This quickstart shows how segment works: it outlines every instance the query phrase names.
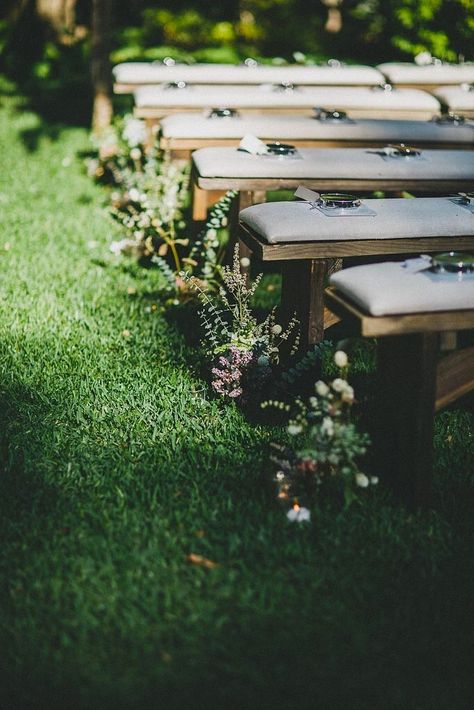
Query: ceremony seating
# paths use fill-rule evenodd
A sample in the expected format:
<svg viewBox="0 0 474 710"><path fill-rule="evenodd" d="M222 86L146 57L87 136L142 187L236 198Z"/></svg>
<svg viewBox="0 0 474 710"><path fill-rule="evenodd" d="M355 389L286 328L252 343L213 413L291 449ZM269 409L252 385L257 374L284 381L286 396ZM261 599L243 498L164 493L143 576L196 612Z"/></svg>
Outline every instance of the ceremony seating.
<svg viewBox="0 0 474 710"><path fill-rule="evenodd" d="M420 155L412 157L395 157L382 149L302 148L295 157L286 157L263 155L254 155L232 148L205 148L193 152L192 161L191 184L193 189L193 216L195 220L204 219L207 208L206 190L238 190L240 208L265 200L265 191L296 188L302 181L306 186L319 190L348 190L357 192L380 190L446 194L453 191L474 189L474 153L470 151L423 151Z"/></svg>
<svg viewBox="0 0 474 710"><path fill-rule="evenodd" d="M425 121L386 119L353 119L338 112L321 111L313 116L300 116L265 114L252 116L230 115L230 110L222 109L217 111L178 113L163 118L160 124L159 141L160 148L180 157L188 157L192 151L206 147L238 146L239 141L247 134L258 136L266 142L286 141L298 147L382 147L387 144L400 142L425 148L464 149L474 149L474 122L467 122L447 116Z"/></svg>
<svg viewBox="0 0 474 710"><path fill-rule="evenodd" d="M241 225L240 238L256 261L280 264L283 276L281 303L283 319L289 321L295 312L301 323L301 339L303 346L318 342L324 337L324 286L327 275L341 264L333 261L349 257L367 257L458 250L474 250L474 216L469 205L464 205L462 198L421 197L416 199L395 198L363 200L361 205L342 209L321 209L317 203L302 201L263 203L246 208L240 214Z"/></svg>
<svg viewBox="0 0 474 710"><path fill-rule="evenodd" d="M390 262L359 266L342 270L330 277L331 286L326 292L326 303L342 320L345 327L352 326L353 332L359 335L378 338L378 363L377 410L373 420L375 429L371 433L377 456L377 463L386 483L390 484L397 496L414 506L429 503L432 481L433 443L433 416L435 411L474 389L474 347L468 347L451 353L438 360L440 335L474 328L474 272L467 275L433 273L429 270L409 271L409 263Z"/></svg>
<svg viewBox="0 0 474 710"><path fill-rule="evenodd" d="M375 68L363 65L343 65L335 59L324 65L305 66L297 65L261 65L251 60L241 65L202 63L188 65L176 62L170 58L162 62L127 62L116 65L113 70L115 94L131 93L139 86L153 86L169 82L185 82L189 84L242 85L255 85L267 83L284 83L315 86L376 86L385 80L382 73Z"/></svg>
<svg viewBox="0 0 474 710"><path fill-rule="evenodd" d="M244 114L261 112L312 115L315 107L323 106L331 110L342 110L350 113L352 118L389 118L427 120L440 112L440 105L437 99L428 93L415 89L390 90L392 87L342 87L338 86L318 87L301 86L292 88L280 85L269 84L257 86L223 86L209 85L205 86L179 85L143 86L134 91L135 115L146 120L150 128L167 115L179 112L200 110L223 106L235 108Z"/></svg>

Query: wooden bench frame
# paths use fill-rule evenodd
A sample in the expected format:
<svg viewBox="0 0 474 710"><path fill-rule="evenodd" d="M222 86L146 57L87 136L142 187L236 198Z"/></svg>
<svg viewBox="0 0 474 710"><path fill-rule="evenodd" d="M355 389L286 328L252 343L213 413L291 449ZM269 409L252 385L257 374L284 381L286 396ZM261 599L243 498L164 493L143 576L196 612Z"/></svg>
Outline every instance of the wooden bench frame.
<svg viewBox="0 0 474 710"><path fill-rule="evenodd" d="M169 153L172 158L190 159L191 155L195 150L212 147L238 147L241 139L237 138L190 138L170 137L159 135L158 139L160 149ZM381 148L387 146L387 141L344 139L303 139L293 138L288 140L297 148ZM415 144L422 149L467 150L474 150L474 139L472 144L446 141L442 142L422 141L418 140ZM270 137L261 137L262 142L271 142L276 140L275 136Z"/></svg>
<svg viewBox="0 0 474 710"><path fill-rule="evenodd" d="M239 233L242 255L252 256L257 262L280 263L282 274L282 285L281 306L282 322L288 322L295 313L300 322L302 348L318 342L324 338L324 329L335 321L324 310L324 291L326 279L331 272L340 268L342 258L412 254L440 252L453 250L470 251L474 250L474 221L472 235L453 237L426 236L419 238L348 240L320 240L312 242L287 242L270 245L241 221ZM451 325L451 313L447 318L446 326ZM446 327L445 330L452 331L454 327Z"/></svg>
<svg viewBox="0 0 474 710"><path fill-rule="evenodd" d="M376 414L372 436L380 472L399 497L413 507L428 504L431 494L433 458L433 416L435 411L474 389L474 346L455 352L438 361L440 335L445 332L456 332L474 328L474 310L461 310L381 316L371 316L334 288L328 288L325 293L327 306L359 335L378 338L378 380Z"/></svg>
<svg viewBox="0 0 474 710"><path fill-rule="evenodd" d="M192 199L192 218L197 221L206 219L207 211L210 202L208 192L221 193L230 190L237 190L239 194L237 199L239 211L248 206L266 201L265 195L267 191L276 190L295 189L304 182L305 187L319 191L335 191L341 192L348 191L357 194L380 190L396 194L404 192L414 192L424 194L448 195L459 190L468 191L474 190L474 176L472 180L418 179L406 179L400 180L377 178L368 179L314 178L285 178L211 177L201 176L194 162L191 169L190 184Z"/></svg>

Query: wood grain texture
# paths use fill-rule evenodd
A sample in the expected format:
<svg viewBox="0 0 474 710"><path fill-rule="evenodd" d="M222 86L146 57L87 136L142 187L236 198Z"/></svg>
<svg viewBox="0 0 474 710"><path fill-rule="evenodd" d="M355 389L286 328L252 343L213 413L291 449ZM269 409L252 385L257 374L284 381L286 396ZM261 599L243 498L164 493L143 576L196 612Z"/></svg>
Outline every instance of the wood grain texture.
<svg viewBox="0 0 474 710"><path fill-rule="evenodd" d="M438 365L437 372L436 399L435 405L436 411L447 406L461 397L474 390L474 347L468 347L452 353L441 359Z"/></svg>
<svg viewBox="0 0 474 710"><path fill-rule="evenodd" d="M365 192L380 190L395 192L409 191L407 192L448 194L459 190L468 191L474 189L474 179L412 179L408 178L398 179L375 178L371 179L313 178L283 178L209 177L204 177L197 174L197 183L200 188L209 190L218 189L255 190L266 191L284 189L295 189L303 183L308 188L318 190L329 190Z"/></svg>
<svg viewBox="0 0 474 710"><path fill-rule="evenodd" d="M193 151L203 148L212 147L238 147L241 139L231 138L179 138L161 136L159 140L160 149L171 150L177 157L190 158ZM291 143L298 148L380 148L387 145L387 140L382 141L345 139L336 140L318 139L303 139L291 138ZM431 142L418 140L416 145L424 149L469 150L474 149L474 144L451 142ZM262 141L267 142L274 141L276 136L266 137L259 136Z"/></svg>
<svg viewBox="0 0 474 710"><path fill-rule="evenodd" d="M473 222L473 235L457 237L441 237L427 235L421 238L383 239L325 241L281 243L277 244L269 244L265 242L254 232L241 222L240 227L240 238L246 243L257 258L263 261L279 261L321 258L342 258L352 256L363 256L430 252L456 250L465 250L469 251L474 249L474 220Z"/></svg>
<svg viewBox="0 0 474 710"><path fill-rule="evenodd" d="M361 336L372 337L381 337L393 335L404 335L412 333L420 333L468 330L474 328L474 310L463 310L423 313L398 314L383 316L373 316L367 313L334 288L330 287L325 290L326 306L345 321L350 321L354 331Z"/></svg>

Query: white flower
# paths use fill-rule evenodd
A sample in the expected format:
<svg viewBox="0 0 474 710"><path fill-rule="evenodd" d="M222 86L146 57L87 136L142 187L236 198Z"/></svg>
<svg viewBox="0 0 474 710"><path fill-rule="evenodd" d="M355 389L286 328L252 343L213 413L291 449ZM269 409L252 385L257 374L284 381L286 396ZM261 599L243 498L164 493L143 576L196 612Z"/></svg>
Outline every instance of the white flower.
<svg viewBox="0 0 474 710"><path fill-rule="evenodd" d="M368 487L369 483L369 479L368 478L365 474L361 473L357 473L355 477L356 482L357 486L364 488Z"/></svg>
<svg viewBox="0 0 474 710"><path fill-rule="evenodd" d="M276 474L276 479L281 481L282 480L285 478L285 475L283 471L278 471Z"/></svg>
<svg viewBox="0 0 474 710"><path fill-rule="evenodd" d="M348 363L348 358L347 354L343 351L339 350L335 352L334 356L334 360L335 364L340 368L344 368L347 367Z"/></svg>
<svg viewBox="0 0 474 710"><path fill-rule="evenodd" d="M246 268L250 266L250 260L248 257L244 257L240 259L240 263L243 268Z"/></svg>
<svg viewBox="0 0 474 710"><path fill-rule="evenodd" d="M332 387L334 391L339 392L343 392L348 386L347 382L344 379L340 378L336 378L332 383Z"/></svg>
<svg viewBox="0 0 474 710"><path fill-rule="evenodd" d="M130 118L125 125L122 134L123 139L128 143L131 148L144 143L146 139L146 128L144 122L138 119Z"/></svg>
<svg viewBox="0 0 474 710"><path fill-rule="evenodd" d="M288 433L291 435L297 435L302 432L302 425L300 424L294 423L290 423L287 428Z"/></svg>
<svg viewBox="0 0 474 710"><path fill-rule="evenodd" d="M349 385L347 385L347 386L342 392L341 398L343 402L352 403L354 400L354 392L353 388Z"/></svg>
<svg viewBox="0 0 474 710"><path fill-rule="evenodd" d="M282 326L275 324L271 329L271 333L275 335L280 335L282 332Z"/></svg>
<svg viewBox="0 0 474 710"><path fill-rule="evenodd" d="M432 63L432 56L430 52L428 51L423 51L419 53L414 57L414 61L418 66L428 65Z"/></svg>
<svg viewBox="0 0 474 710"><path fill-rule="evenodd" d="M135 241L130 239L124 239L112 242L109 248L111 252L117 255L123 253L132 251L137 246Z"/></svg>
<svg viewBox="0 0 474 710"><path fill-rule="evenodd" d="M373 485L377 485L379 481L379 478L375 476L372 476L370 479L370 483Z"/></svg>
<svg viewBox="0 0 474 710"><path fill-rule="evenodd" d="M311 518L310 510L304 507L296 506L290 509L287 513L287 517L290 521L299 523L306 522L310 522Z"/></svg>
<svg viewBox="0 0 474 710"><path fill-rule="evenodd" d="M132 159L133 160L138 160L140 159L142 154L140 149L137 147L133 147L130 152L130 156Z"/></svg>
<svg viewBox="0 0 474 710"><path fill-rule="evenodd" d="M328 385L322 381L320 380L315 383L315 390L318 395L323 397L327 395L330 391Z"/></svg>
<svg viewBox="0 0 474 710"><path fill-rule="evenodd" d="M329 417L324 417L324 418L321 425L321 432L329 437L332 437L334 433L334 424L333 420Z"/></svg>
<svg viewBox="0 0 474 710"><path fill-rule="evenodd" d="M295 62L300 63L304 63L306 60L306 56L303 52L299 51L295 51L293 54L293 58Z"/></svg>
<svg viewBox="0 0 474 710"><path fill-rule="evenodd" d="M135 202L139 201L140 197L140 192L135 188L133 188L129 190L129 199Z"/></svg>
<svg viewBox="0 0 474 710"><path fill-rule="evenodd" d="M206 235L208 239L215 239L217 236L217 232L214 228L210 228L209 230L208 228Z"/></svg>

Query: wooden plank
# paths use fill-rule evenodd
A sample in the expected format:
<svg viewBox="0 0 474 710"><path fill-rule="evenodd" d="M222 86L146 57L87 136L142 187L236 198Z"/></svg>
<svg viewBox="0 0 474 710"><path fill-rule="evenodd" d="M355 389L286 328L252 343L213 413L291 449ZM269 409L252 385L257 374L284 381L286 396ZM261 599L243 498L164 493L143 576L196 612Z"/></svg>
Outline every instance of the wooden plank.
<svg viewBox="0 0 474 710"><path fill-rule="evenodd" d="M432 119L433 111L406 109L408 110L395 110L355 109L349 108L350 116L355 119L364 118L392 119L411 120L420 120L425 121ZM148 116L159 121L163 116L179 112L195 112L207 107L203 104L195 104L192 106L178 106L171 104L164 104L160 106L147 106L135 107L134 114L138 117ZM281 108L264 106L242 107L236 106L242 116L251 115L265 113L265 114L294 115L306 115L314 117L314 106L286 107ZM341 106L334 107L328 106L326 108L341 108ZM465 116L468 112L463 112Z"/></svg>
<svg viewBox="0 0 474 710"><path fill-rule="evenodd" d="M328 287L325 293L327 306L332 311L344 319L350 319L360 335L368 337L377 337L393 335L403 335L413 333L467 330L474 328L474 309L425 313L396 314L387 316L372 316L368 314L342 294L332 287Z"/></svg>
<svg viewBox="0 0 474 710"><path fill-rule="evenodd" d="M474 390L474 347L468 347L450 354L441 359L438 365L437 372L436 396L435 407L437 411L442 408L447 406L459 398Z"/></svg>
<svg viewBox="0 0 474 710"><path fill-rule="evenodd" d="M323 340L325 323L324 312L324 285L327 274L333 265L331 260L307 260L288 262L282 266L282 287L281 304L282 322L286 325L295 315L300 322L300 344L303 350L310 344Z"/></svg>
<svg viewBox="0 0 474 710"><path fill-rule="evenodd" d="M241 138L181 138L169 136L160 136L160 147L164 149L182 151L182 155L190 156L193 151L208 147L238 147ZM304 139L292 138L288 140L298 148L380 148L387 145L387 140L375 141L371 140L339 139L328 140L324 139ZM434 142L418 140L416 145L424 149L465 150L472 150L474 146L474 139L472 144L452 142ZM265 142L270 142L276 139L274 135L269 137L258 137Z"/></svg>
<svg viewBox="0 0 474 710"><path fill-rule="evenodd" d="M346 258L352 256L360 256L415 253L456 250L474 250L474 221L473 223L473 234L459 237L448 236L444 237L426 235L425 237L392 239L344 240L298 242L271 244L264 241L254 232L244 224L240 223L240 237L251 249L256 256L263 261L268 262L320 258Z"/></svg>
<svg viewBox="0 0 474 710"><path fill-rule="evenodd" d="M310 189L343 191L370 192L377 190L381 190L393 192L413 191L419 193L448 193L460 190L469 191L474 189L474 179L452 179L446 180L442 178L436 179L385 179L381 178L363 179L319 178L299 178L237 177L205 177L197 174L197 183L200 188L210 190L214 189L257 190L264 190L295 189L303 183Z"/></svg>

